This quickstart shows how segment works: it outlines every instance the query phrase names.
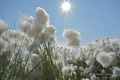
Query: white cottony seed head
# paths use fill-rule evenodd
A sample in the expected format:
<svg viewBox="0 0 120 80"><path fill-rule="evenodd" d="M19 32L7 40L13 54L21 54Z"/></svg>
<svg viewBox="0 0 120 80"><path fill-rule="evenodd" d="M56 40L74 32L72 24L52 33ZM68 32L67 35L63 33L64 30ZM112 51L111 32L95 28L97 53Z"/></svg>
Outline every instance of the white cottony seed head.
<svg viewBox="0 0 120 80"><path fill-rule="evenodd" d="M8 25L5 23L0 19L0 34L5 31L9 29Z"/></svg>
<svg viewBox="0 0 120 80"><path fill-rule="evenodd" d="M113 58L110 54L105 52L102 52L98 54L96 58L97 61L105 68L107 68L111 65Z"/></svg>

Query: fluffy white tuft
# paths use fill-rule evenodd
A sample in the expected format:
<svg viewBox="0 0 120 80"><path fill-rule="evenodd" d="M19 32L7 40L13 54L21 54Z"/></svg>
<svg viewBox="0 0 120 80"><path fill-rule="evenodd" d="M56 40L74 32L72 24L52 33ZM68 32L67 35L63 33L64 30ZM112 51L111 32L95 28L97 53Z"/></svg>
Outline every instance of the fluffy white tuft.
<svg viewBox="0 0 120 80"><path fill-rule="evenodd" d="M39 44L36 42L32 42L34 43L30 43L27 47L27 50L31 52L37 51Z"/></svg>
<svg viewBox="0 0 120 80"><path fill-rule="evenodd" d="M72 74L73 70L73 68L71 67L63 67L62 70L62 75L65 76L70 76Z"/></svg>
<svg viewBox="0 0 120 80"><path fill-rule="evenodd" d="M80 43L80 38L74 38L73 40L69 40L68 43L69 46L72 46L79 47Z"/></svg>
<svg viewBox="0 0 120 80"><path fill-rule="evenodd" d="M63 37L67 39L68 39L68 44L69 46L73 46L78 47L80 44L80 36L79 38L80 33L78 31L71 29L67 29L63 31Z"/></svg>
<svg viewBox="0 0 120 80"><path fill-rule="evenodd" d="M33 20L34 20L32 16L28 17L26 15L24 19L23 17L21 18L20 18L19 22L20 20L20 28L21 28L23 32L27 32L31 27L32 23L33 25Z"/></svg>
<svg viewBox="0 0 120 80"><path fill-rule="evenodd" d="M9 29L8 25L5 23L0 19L0 34L5 31Z"/></svg>
<svg viewBox="0 0 120 80"><path fill-rule="evenodd" d="M8 30L4 32L3 32L1 36L1 38L5 41L9 43L11 40L16 40L14 41L19 42L20 45L21 43L21 41L24 46L29 45L27 44L31 41L30 40L27 35L24 34L18 31L12 30Z"/></svg>
<svg viewBox="0 0 120 80"><path fill-rule="evenodd" d="M120 77L120 68L118 67L114 67L113 74L114 77Z"/></svg>
<svg viewBox="0 0 120 80"><path fill-rule="evenodd" d="M50 38L51 38L50 34L47 32L43 32L39 34L36 39L36 42L40 44L47 42L50 42Z"/></svg>
<svg viewBox="0 0 120 80"><path fill-rule="evenodd" d="M41 28L42 26L42 28L46 27L49 23L49 16L45 10L39 7L37 7L36 12L36 19L34 21L34 26L37 28Z"/></svg>
<svg viewBox="0 0 120 80"><path fill-rule="evenodd" d="M97 77L94 75L92 75L91 78L91 80L97 80Z"/></svg>
<svg viewBox="0 0 120 80"><path fill-rule="evenodd" d="M45 16L47 14L45 10L39 7L37 7L36 10L36 17L41 16Z"/></svg>
<svg viewBox="0 0 120 80"><path fill-rule="evenodd" d="M41 32L42 32L43 29L38 29L33 26L27 31L27 35L30 37L35 37Z"/></svg>
<svg viewBox="0 0 120 80"><path fill-rule="evenodd" d="M33 23L34 19L31 15L30 17L27 18L27 20L29 23Z"/></svg>
<svg viewBox="0 0 120 80"><path fill-rule="evenodd" d="M72 29L67 29L63 31L63 37L67 39L72 40L75 38L76 38L81 34L77 31Z"/></svg>
<svg viewBox="0 0 120 80"><path fill-rule="evenodd" d="M56 32L56 28L54 26L50 25L51 26L46 27L47 32L48 32L52 35L54 35Z"/></svg>
<svg viewBox="0 0 120 80"><path fill-rule="evenodd" d="M0 37L0 52L5 46L5 41L3 41Z"/></svg>
<svg viewBox="0 0 120 80"><path fill-rule="evenodd" d="M90 80L87 78L83 78L85 79L81 79L84 80Z"/></svg>
<svg viewBox="0 0 120 80"><path fill-rule="evenodd" d="M97 61L105 68L107 68L111 65L113 58L110 54L105 52L102 52L98 54L96 58Z"/></svg>
<svg viewBox="0 0 120 80"><path fill-rule="evenodd" d="M33 67L37 65L40 61L40 59L39 55L38 55L34 53L32 55L32 60L31 58L32 62L32 65Z"/></svg>

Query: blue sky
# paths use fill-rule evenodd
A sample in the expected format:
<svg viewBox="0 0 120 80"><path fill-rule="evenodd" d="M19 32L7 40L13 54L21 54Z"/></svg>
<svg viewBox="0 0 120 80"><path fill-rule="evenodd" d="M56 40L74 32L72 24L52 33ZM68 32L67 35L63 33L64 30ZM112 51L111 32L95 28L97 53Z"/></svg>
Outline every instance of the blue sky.
<svg viewBox="0 0 120 80"><path fill-rule="evenodd" d="M64 1L62 0L0 0L0 19L3 19L11 28L16 21L16 24L15 29L18 29L18 20L19 18L22 14L31 16L35 17L35 10L38 6L46 10L50 17L50 24L55 26L57 29L57 34L56 32L57 38L57 40L62 42L65 41L62 37L62 33L64 28L67 29L75 29L77 30L82 34L80 35L82 39L81 44L85 44L93 41L93 40L105 38L107 36L109 36L111 38L120 38L120 0L70 0L70 1L72 5L72 9L70 13L69 13L66 18L64 13L61 14L60 3Z"/></svg>

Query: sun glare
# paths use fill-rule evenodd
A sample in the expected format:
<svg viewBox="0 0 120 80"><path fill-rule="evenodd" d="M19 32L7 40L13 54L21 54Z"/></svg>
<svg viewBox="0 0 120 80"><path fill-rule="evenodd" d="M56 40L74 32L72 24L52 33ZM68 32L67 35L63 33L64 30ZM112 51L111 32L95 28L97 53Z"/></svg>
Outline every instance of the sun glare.
<svg viewBox="0 0 120 80"><path fill-rule="evenodd" d="M70 11L71 7L71 5L69 1L65 1L61 4L62 12L66 12Z"/></svg>

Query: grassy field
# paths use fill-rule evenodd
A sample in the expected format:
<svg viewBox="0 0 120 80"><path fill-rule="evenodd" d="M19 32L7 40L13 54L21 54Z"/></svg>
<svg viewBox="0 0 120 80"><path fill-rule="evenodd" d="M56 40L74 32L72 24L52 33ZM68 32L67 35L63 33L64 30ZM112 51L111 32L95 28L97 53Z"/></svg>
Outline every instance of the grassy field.
<svg viewBox="0 0 120 80"><path fill-rule="evenodd" d="M80 40L81 42L80 34L77 30L69 29L65 29L63 32L63 37L69 42L64 45L58 45L56 42L56 28L52 25L49 24L49 16L47 12L43 9L39 7L37 7L35 12L36 16L34 19L32 16L27 16L21 17L19 21L20 21L19 28L20 26L21 30L22 31L10 30L7 24L2 21L4 20L0 20L0 80L120 80L120 39L116 40L112 40L107 37L105 39L99 40L95 40L95 41L84 46L80 46Z"/></svg>

